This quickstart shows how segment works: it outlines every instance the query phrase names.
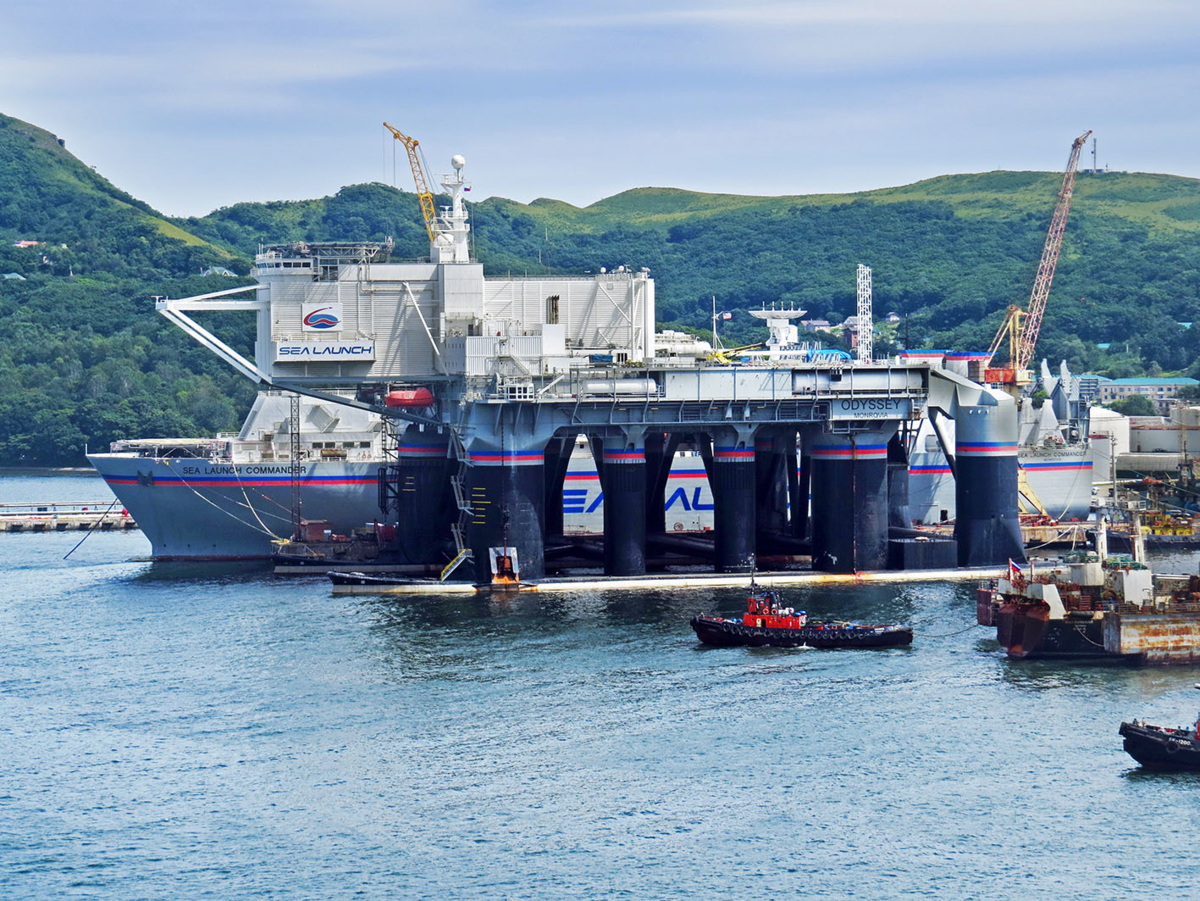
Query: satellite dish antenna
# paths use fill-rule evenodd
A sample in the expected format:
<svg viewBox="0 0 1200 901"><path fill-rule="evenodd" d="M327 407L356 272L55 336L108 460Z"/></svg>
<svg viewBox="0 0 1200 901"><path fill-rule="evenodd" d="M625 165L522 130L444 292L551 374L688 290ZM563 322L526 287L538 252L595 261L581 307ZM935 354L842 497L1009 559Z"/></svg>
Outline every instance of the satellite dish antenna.
<svg viewBox="0 0 1200 901"><path fill-rule="evenodd" d="M456 171L461 171L465 165L465 159L461 154L457 154L452 157L451 164Z"/></svg>

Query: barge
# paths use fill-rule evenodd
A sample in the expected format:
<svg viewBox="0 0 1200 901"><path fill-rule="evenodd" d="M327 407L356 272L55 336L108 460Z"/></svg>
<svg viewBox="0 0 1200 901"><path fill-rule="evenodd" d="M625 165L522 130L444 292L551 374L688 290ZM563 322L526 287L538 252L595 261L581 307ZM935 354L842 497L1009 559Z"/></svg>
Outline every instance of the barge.
<svg viewBox="0 0 1200 901"><path fill-rule="evenodd" d="M997 638L1011 659L1045 659L1155 665L1200 663L1200 575L1156 575L1145 565L1139 542L1132 557L1107 556L1105 527L1102 520L1097 531L1098 553L1072 554L1058 563L1041 566L1011 563L1005 576L979 589L977 595L977 623L997 628Z"/></svg>

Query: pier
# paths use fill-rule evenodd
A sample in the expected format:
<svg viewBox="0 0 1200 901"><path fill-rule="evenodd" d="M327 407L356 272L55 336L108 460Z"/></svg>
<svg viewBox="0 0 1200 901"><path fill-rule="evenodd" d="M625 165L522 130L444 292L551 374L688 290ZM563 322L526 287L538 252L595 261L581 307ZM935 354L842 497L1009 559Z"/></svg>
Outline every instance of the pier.
<svg viewBox="0 0 1200 901"><path fill-rule="evenodd" d="M135 530L139 527L129 512L119 506L111 506L111 502L95 502L65 503L0 504L0 532L41 532L102 530L107 531Z"/></svg>
<svg viewBox="0 0 1200 901"><path fill-rule="evenodd" d="M332 591L336 595L360 596L373 595L467 594L511 591L544 593L554 593L590 590L630 590L641 591L728 588L750 588L751 582L762 587L805 585L904 583L952 581L980 581L999 578L1006 569L992 568L960 568L944 570L863 572L859 573L827 573L816 571L781 571L734 575L726 575L702 572L644 576L626 579L583 576L537 580L504 587L463 583L444 583L432 581L372 581L366 577L356 583L346 574L335 580Z"/></svg>

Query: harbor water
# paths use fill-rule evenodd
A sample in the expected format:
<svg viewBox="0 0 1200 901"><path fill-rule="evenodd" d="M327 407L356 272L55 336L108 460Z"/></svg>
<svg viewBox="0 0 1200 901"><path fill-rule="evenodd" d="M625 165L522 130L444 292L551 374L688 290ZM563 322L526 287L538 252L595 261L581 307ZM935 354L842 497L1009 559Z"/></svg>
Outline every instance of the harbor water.
<svg viewBox="0 0 1200 901"><path fill-rule="evenodd" d="M1139 669L1008 662L975 619L973 586L942 583L795 588L786 602L819 617L916 624L912 648L877 652L701 648L687 625L693 613L744 610L744 593L732 590L657 593L604 591L512 597L334 597L323 578L278 579L261 565L136 563L150 548L140 533L95 533L64 561L80 533L0 535L5 570L0 615L0 898L281 898L454 899L896 897L1098 899L1185 893L1196 880L1192 839L1200 825L1200 776L1143 772L1121 751L1118 723L1135 716L1175 725L1190 721L1200 702L1195 668ZM96 477L0 473L0 502L112 499ZM1157 562L1163 570L1197 571L1196 553Z"/></svg>

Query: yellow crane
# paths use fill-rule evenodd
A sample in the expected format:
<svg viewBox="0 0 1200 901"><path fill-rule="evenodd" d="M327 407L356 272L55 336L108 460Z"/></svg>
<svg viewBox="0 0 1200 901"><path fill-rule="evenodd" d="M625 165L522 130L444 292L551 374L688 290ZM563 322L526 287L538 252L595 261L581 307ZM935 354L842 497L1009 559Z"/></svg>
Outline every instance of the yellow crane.
<svg viewBox="0 0 1200 901"><path fill-rule="evenodd" d="M436 219L436 213L432 193L429 189L424 170L418 152L419 142L396 129L385 121L383 126L388 129L396 140L402 142L406 149L412 171L420 206L430 241L435 239L434 223Z"/></svg>

